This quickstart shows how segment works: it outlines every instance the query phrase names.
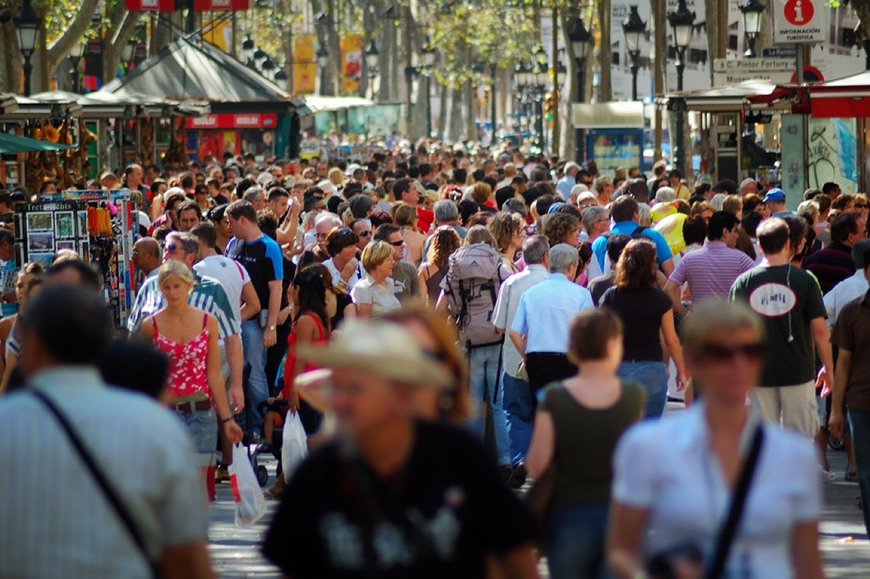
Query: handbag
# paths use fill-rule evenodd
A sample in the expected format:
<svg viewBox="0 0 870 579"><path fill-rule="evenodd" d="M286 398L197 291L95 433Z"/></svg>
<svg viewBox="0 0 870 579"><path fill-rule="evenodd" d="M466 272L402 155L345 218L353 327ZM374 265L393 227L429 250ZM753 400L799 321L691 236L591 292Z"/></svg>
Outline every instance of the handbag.
<svg viewBox="0 0 870 579"><path fill-rule="evenodd" d="M39 390L31 389L31 393L50 411L67 435L69 442L77 452L82 462L87 468L125 528L151 571L151 576L156 578L160 576L157 565L148 551L144 538L129 512L126 508L121 498L89 452L69 421L50 398Z"/></svg>
<svg viewBox="0 0 870 579"><path fill-rule="evenodd" d="M721 579L740 523L742 519L746 501L758 463L764 439L764 428L760 424L755 431L748 456L741 470L726 517L718 533L713 557L704 574L704 579ZM702 560L702 551L697 545L687 545L675 548L656 556L649 561L646 568L649 575L658 579L670 579L675 577L674 560L687 559L699 562Z"/></svg>

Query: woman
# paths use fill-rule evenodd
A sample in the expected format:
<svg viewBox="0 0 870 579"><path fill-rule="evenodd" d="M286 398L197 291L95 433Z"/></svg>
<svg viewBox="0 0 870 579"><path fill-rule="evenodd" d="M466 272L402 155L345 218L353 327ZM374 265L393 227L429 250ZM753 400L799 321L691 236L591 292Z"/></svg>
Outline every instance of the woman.
<svg viewBox="0 0 870 579"><path fill-rule="evenodd" d="M416 208L410 204L400 203L393 208L392 215L395 224L401 228L402 237L406 244L406 251L405 260L417 267L421 265L423 254L423 248L425 244L425 236L418 231L417 226L418 218Z"/></svg>
<svg viewBox="0 0 870 579"><path fill-rule="evenodd" d="M643 576L644 559L690 547L699 548L708 567L737 480L756 429L763 429L761 450L737 532L727 558L723 577L747 577L817 579L824 577L818 545L818 523L820 496L817 456L810 440L773 425L765 425L746 401L760 379L764 348L763 323L744 306L717 300L698 305L682 327L687 363L696 382L703 385L704 400L692 408L658 422L646 422L628 431L616 450L608 559L615 576L624 579ZM681 577L702 577L699 564L670 556L673 565L682 567Z"/></svg>
<svg viewBox="0 0 870 579"><path fill-rule="evenodd" d="M704 202L697 202L692 205L689 216L690 218L701 217L705 223L709 224L710 219L716 210L713 205L706 201Z"/></svg>
<svg viewBox="0 0 870 579"><path fill-rule="evenodd" d="M365 247L362 253L362 264L366 272L365 277L357 283L351 292L351 297L356 307L356 315L361 318L376 317L391 310L400 308L401 304L395 294L396 292L391 275L395 266L392 244L382 241L375 241Z"/></svg>
<svg viewBox="0 0 870 579"><path fill-rule="evenodd" d="M575 248L579 246L580 241L579 237L581 228L581 220L574 215L567 213L556 212L545 215L541 220L541 233L547 237L551 247L561 243L565 243Z"/></svg>
<svg viewBox="0 0 870 579"><path fill-rule="evenodd" d="M433 233L427 258L420 267L418 271L421 288L426 288L427 305L434 308L438 300L441 290L441 283L448 271L449 257L461 246L461 240L455 229L450 226L441 226Z"/></svg>
<svg viewBox="0 0 870 579"><path fill-rule="evenodd" d="M524 223L518 215L501 212L493 216L487 226L495 241L496 247L502 258L502 262L510 274L517 273L520 269L515 262L517 253L521 248L525 238Z"/></svg>
<svg viewBox="0 0 870 579"><path fill-rule="evenodd" d="M0 341L4 346L4 356L3 377L0 383L0 395L8 388L12 372L17 365L20 354L20 330L17 323L18 316L25 311L28 303L42 285L44 271L42 266L36 262L25 263L16 275L15 296L20 309L17 313L0 320Z"/></svg>
<svg viewBox="0 0 870 579"><path fill-rule="evenodd" d="M326 238L326 248L331 258L322 263L332 274L332 283L340 287L346 291L350 292L363 275L362 269L356 257L359 237L351 228L342 227L331 230Z"/></svg>
<svg viewBox="0 0 870 579"><path fill-rule="evenodd" d="M611 309L619 315L625 327L624 340L624 361L620 366L618 374L622 378L640 383L645 388L647 396L645 414L646 418L659 418L663 413L667 400L668 376L662 344L662 340L676 366L678 388L682 388L686 381L680 343L675 331L673 305L668 295L656 286L658 272L655 245L645 239L636 239L628 243L616 266L613 286L601 297L601 305Z"/></svg>
<svg viewBox="0 0 870 579"><path fill-rule="evenodd" d="M596 194L598 204L604 206L611 204L614 188L613 184L607 177L598 177L593 183L592 191Z"/></svg>
<svg viewBox="0 0 870 579"><path fill-rule="evenodd" d="M207 214L207 218L213 223L217 232L217 237L216 250L219 254L223 255L229 240L232 236L229 230L229 220L225 213L227 205L221 205L211 209Z"/></svg>
<svg viewBox="0 0 870 579"><path fill-rule="evenodd" d="M588 310L575 315L570 325L568 358L579 368L577 376L547 387L538 411L526 464L530 474L538 481L552 467L555 478L549 523L548 565L552 579L574 578L593 579L606 576L604 552L612 474L611 461L617 441L626 429L641 418L645 402L645 391L638 385L621 381L616 374L622 358L622 324L615 313L605 310ZM595 444L578 444L574 441L593 441Z"/></svg>
<svg viewBox="0 0 870 579"><path fill-rule="evenodd" d="M189 305L188 296L195 282L193 275L189 268L177 260L169 260L159 268L158 285L167 305L142 322L140 334L169 356L170 364L169 392L173 407L191 434L196 452L196 465L202 469L209 501L214 501L215 457L219 424L227 440L234 444L242 440L243 432L235 422L227 400L227 393L221 372L218 345L218 324L214 317Z"/></svg>

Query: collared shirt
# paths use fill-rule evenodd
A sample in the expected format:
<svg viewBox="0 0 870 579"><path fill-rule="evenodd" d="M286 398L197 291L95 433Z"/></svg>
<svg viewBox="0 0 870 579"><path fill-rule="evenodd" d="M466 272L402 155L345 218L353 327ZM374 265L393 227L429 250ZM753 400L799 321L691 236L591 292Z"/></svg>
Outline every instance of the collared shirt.
<svg viewBox="0 0 870 579"><path fill-rule="evenodd" d="M528 289L545 281L549 278L546 267L540 264L527 265L525 270L509 277L503 282L500 288L494 311L493 323L497 329L506 331L510 329L518 308L521 297ZM522 359L511 339L505 339L503 346L503 361L504 371L510 376L516 378L517 369Z"/></svg>
<svg viewBox="0 0 870 579"><path fill-rule="evenodd" d="M846 386L846 403L849 409L860 412L870 412L870 294L866 294L843 306L840 316L833 328L831 340L834 345L841 349L852 353Z"/></svg>
<svg viewBox="0 0 870 579"><path fill-rule="evenodd" d="M576 184L576 180L575 177L565 175L560 179L556 185L556 190L563 200L568 201L570 196L571 191Z"/></svg>
<svg viewBox="0 0 870 579"><path fill-rule="evenodd" d="M827 294L823 298L827 314L827 321L829 328L833 327L839 318L841 311L845 305L863 296L870 288L864 272L859 270L852 276L844 280L838 284Z"/></svg>
<svg viewBox="0 0 870 579"><path fill-rule="evenodd" d="M663 235L651 228L646 228L639 234L649 239L655 244L657 252L657 260L659 266L673 257L670 247ZM605 267L606 248L608 236L602 235L594 241L592 247L594 255L598 261L602 272L605 273L609 270ZM622 221L613 225L611 229L611 234L625 234L631 236L639 227L638 223L631 221Z"/></svg>
<svg viewBox="0 0 870 579"><path fill-rule="evenodd" d="M708 241L702 249L688 254L680 260L670 277L669 281L680 287L687 281L695 304L714 298L727 298L731 288L738 277L745 272L755 267L754 261L741 251L730 248L722 241Z"/></svg>
<svg viewBox="0 0 870 579"><path fill-rule="evenodd" d="M241 330L240 324L236 319L234 311L225 291L218 281L207 276L202 276L194 271L195 284L188 299L190 305L200 310L213 315L217 319L220 340L234 334L240 334ZM167 304L159 286L157 277L146 280L137 294L134 304L127 322L127 330L132 333L138 333L140 327L143 320L153 315Z"/></svg>
<svg viewBox="0 0 870 579"><path fill-rule="evenodd" d="M714 550L719 529L730 505L731 494L718 463L710 452L710 434L705 416L704 404L700 403L688 410L657 421L640 422L622 437L615 454L613 500L649 512L648 554L656 554L685 544L696 544L702 547L709 561ZM792 531L796 525L817 520L821 509L821 496L816 453L811 441L796 433L767 424L761 454L747 499L744 515L728 559L723 577L759 577L785 579L793 576L791 545ZM745 454L760 419L753 410L743 432L741 453Z"/></svg>
<svg viewBox="0 0 870 579"><path fill-rule="evenodd" d="M0 564L4 576L23 578L84 578L107 577L148 578L151 573L129 534L49 410L25 389L0 401L0 525ZM195 466L190 438L175 415L148 397L105 386L95 368L63 367L42 371L32 379L31 385L55 401L118 493L140 531L153 558L168 546L179 546L206 539L207 518L200 474Z"/></svg>
<svg viewBox="0 0 870 579"><path fill-rule="evenodd" d="M591 295L587 289L573 283L563 273L552 273L548 279L528 289L522 296L510 329L527 336L526 353L568 353L569 326L572 316L581 310L594 307Z"/></svg>
<svg viewBox="0 0 870 579"><path fill-rule="evenodd" d="M851 253L851 247L835 241L827 247L816 252L808 257L804 263L804 269L811 272L818 279L823 294L827 294L839 283L855 273L856 269Z"/></svg>
<svg viewBox="0 0 870 579"><path fill-rule="evenodd" d="M332 276L332 281L333 285L337 285L341 279L341 272L334 263L334 259L331 258L322 263L329 271ZM356 269L350 278L347 284L347 290L348 292L352 291L354 286L364 277L365 273L362 267L361 263L359 263Z"/></svg>
<svg viewBox="0 0 870 579"><path fill-rule="evenodd" d="M246 269L236 261L221 255L212 255L204 258L193 266L194 271L201 275L215 279L222 285L233 308L236 320L241 324L241 309L243 288L251 279Z"/></svg>

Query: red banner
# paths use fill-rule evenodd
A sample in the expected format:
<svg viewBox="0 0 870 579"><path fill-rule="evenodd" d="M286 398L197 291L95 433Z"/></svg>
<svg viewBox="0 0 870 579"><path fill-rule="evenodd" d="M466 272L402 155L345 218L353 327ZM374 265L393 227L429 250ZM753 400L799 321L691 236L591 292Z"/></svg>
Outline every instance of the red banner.
<svg viewBox="0 0 870 579"><path fill-rule="evenodd" d="M155 11L159 12L166 11L171 12L175 10L175 0L125 0L125 6L128 11Z"/></svg>
<svg viewBox="0 0 870 579"><path fill-rule="evenodd" d="M188 118L187 123L187 129L238 129L251 128L274 129L277 127L277 115L273 113L260 114L256 113L250 114L212 114L206 115L196 118Z"/></svg>
<svg viewBox="0 0 870 579"><path fill-rule="evenodd" d="M193 9L196 11L230 11L247 10L249 7L249 0L194 0L194 4Z"/></svg>

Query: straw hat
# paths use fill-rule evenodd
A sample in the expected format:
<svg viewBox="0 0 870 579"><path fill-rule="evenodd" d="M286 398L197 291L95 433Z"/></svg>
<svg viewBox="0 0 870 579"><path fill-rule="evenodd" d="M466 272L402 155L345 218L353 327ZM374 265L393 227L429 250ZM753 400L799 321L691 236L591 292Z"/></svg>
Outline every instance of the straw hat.
<svg viewBox="0 0 870 579"><path fill-rule="evenodd" d="M342 326L341 332L326 346L300 346L298 355L317 365L328 368L350 368L377 375L394 381L416 386L432 385L451 390L455 386L453 378L447 370L433 358L426 355L408 331L396 324L376 321L346 320Z"/></svg>

